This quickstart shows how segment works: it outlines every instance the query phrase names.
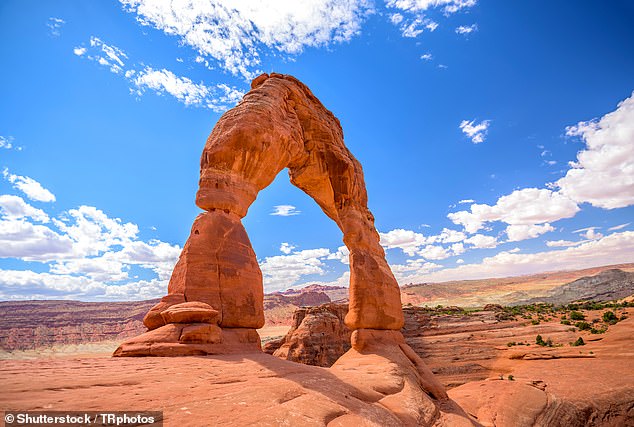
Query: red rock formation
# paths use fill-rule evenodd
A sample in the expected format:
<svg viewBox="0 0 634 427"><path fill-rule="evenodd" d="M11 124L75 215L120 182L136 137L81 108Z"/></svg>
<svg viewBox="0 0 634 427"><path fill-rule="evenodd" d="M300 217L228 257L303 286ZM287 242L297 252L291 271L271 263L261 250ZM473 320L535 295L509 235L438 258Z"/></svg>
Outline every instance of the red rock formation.
<svg viewBox="0 0 634 427"><path fill-rule="evenodd" d="M256 257L241 221L259 192L270 184L282 169L288 168L291 183L307 193L342 230L344 243L349 248L351 271L349 309L345 322L350 329L384 329L399 330L403 324L399 287L388 265L374 225L374 218L367 206L367 195L361 165L344 145L342 128L337 118L321 104L306 86L293 77L279 74L262 75L252 81L252 89L237 106L223 115L210 134L201 157L201 171L196 204L207 212L198 216L170 280L167 296L148 313L144 322L149 329L169 327L161 313L173 304L196 301L206 303L219 312L219 327L224 328L242 328L254 330L264 325L262 276ZM153 342L160 335L181 349L182 342L174 333L148 335L147 339ZM115 354L125 356L127 341ZM134 342L138 344L144 340L139 336Z"/></svg>
<svg viewBox="0 0 634 427"><path fill-rule="evenodd" d="M305 364L326 367L330 366L351 347L350 343L351 331L344 325L344 318L348 310L347 305L329 303L316 307L303 307L294 312L292 325L286 336L278 340L268 342L262 350L279 358Z"/></svg>
<svg viewBox="0 0 634 427"><path fill-rule="evenodd" d="M288 167L291 182L315 200L326 214L337 223L344 235L344 242L351 252L350 310L346 322L350 328L400 329L403 322L398 285L387 264L374 223L374 219L367 207L367 197L361 165L344 145L342 128L336 117L322 105L306 86L293 77L276 74L263 75L253 80L252 89L238 105L219 120L208 139L201 158L201 176L196 201L198 206L208 211L220 210L244 217L259 192L270 184L280 171Z"/></svg>

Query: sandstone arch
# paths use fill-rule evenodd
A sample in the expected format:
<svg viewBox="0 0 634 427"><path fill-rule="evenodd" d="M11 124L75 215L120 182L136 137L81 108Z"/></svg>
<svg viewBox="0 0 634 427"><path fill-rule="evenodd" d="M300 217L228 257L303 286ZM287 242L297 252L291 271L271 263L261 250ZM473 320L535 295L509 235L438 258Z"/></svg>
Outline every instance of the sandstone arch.
<svg viewBox="0 0 634 427"><path fill-rule="evenodd" d="M151 331L167 324L162 313L172 305L192 302L205 303L219 312L217 322L221 329L254 330L264 325L262 275L245 229L241 222L259 192L270 184L283 169L288 168L291 182L315 200L327 216L333 220L343 232L343 239L350 252L350 267L351 271L349 312L345 320L349 329L399 330L403 324L399 287L386 261L374 223L374 218L367 206L367 194L361 165L345 146L342 128L337 118L327 110L305 85L291 76L272 73L259 76L252 83L252 88L236 106L221 117L208 138L202 154L199 187L195 202L204 212L197 217L169 283L167 296L145 316L144 322Z"/></svg>

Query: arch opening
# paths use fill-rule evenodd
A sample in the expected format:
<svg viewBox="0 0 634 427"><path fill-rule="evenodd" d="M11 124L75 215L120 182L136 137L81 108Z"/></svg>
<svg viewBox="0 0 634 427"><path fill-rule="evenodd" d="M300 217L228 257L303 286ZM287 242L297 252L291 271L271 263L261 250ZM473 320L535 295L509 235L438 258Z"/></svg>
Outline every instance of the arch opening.
<svg viewBox="0 0 634 427"><path fill-rule="evenodd" d="M166 325L164 312L179 303L202 303L217 312L217 325L223 330L253 330L261 328L264 324L262 272L242 221L259 192L270 185L278 174L287 167L291 184L306 193L337 226L343 232L343 241L350 253L349 310L344 322L351 329L400 330L403 324L399 287L386 260L374 223L374 218L367 206L367 194L361 165L344 144L343 131L337 118L325 108L306 86L293 77L279 74L262 75L253 81L252 87L239 104L220 118L207 140L201 157L199 186L195 203L205 211L197 217L169 282L168 293L145 317L144 323L151 330ZM249 335L244 339L256 339Z"/></svg>

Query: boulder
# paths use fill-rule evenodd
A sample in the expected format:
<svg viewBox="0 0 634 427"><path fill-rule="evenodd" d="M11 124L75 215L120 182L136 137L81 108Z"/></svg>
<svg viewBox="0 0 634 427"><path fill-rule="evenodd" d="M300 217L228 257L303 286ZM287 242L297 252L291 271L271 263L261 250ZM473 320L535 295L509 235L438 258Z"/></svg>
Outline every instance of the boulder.
<svg viewBox="0 0 634 427"><path fill-rule="evenodd" d="M329 367L350 348L350 338L351 332L345 325L343 321L348 308L346 305L328 303L317 307L304 307L295 311L291 328L285 337L280 340L267 343L263 350L283 359L310 365Z"/></svg>
<svg viewBox="0 0 634 427"><path fill-rule="evenodd" d="M217 324L219 319L219 312L213 308L208 304L200 302L186 302L171 306L161 313L162 318L166 324L171 323L206 323Z"/></svg>

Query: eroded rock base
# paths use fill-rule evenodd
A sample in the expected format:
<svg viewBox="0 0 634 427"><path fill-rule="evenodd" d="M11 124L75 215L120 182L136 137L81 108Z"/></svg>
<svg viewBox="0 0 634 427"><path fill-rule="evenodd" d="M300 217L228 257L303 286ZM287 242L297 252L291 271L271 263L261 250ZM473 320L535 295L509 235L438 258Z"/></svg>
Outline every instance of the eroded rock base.
<svg viewBox="0 0 634 427"><path fill-rule="evenodd" d="M387 409L395 418L394 425L421 426L441 425L464 426L477 425L460 407L450 400L443 386L436 380L431 372L422 361L406 343L400 331L361 329L352 332L352 348L341 357L330 369L333 374L354 387L361 394L358 398L373 402ZM331 421L327 426L374 425L366 424L368 420L359 414L347 413Z"/></svg>
<svg viewBox="0 0 634 427"><path fill-rule="evenodd" d="M220 328L219 326L206 323L191 323L187 324L169 324L153 330L123 342L112 355L118 357L159 356L171 357L176 356L186 356L253 353L261 351L260 337L255 329L243 328Z"/></svg>

